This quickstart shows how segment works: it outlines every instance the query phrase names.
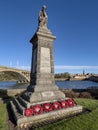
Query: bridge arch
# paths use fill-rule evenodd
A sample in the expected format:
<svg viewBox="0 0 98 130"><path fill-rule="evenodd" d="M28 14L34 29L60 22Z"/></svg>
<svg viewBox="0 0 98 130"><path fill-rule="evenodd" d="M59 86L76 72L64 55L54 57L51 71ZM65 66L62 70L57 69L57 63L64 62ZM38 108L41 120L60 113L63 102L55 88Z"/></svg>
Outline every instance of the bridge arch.
<svg viewBox="0 0 98 130"><path fill-rule="evenodd" d="M12 72L17 73L23 77L25 79L21 79L17 81L20 83L23 83L30 82L30 77L28 73L27 74L25 73L27 72L18 70L12 69L0 69L0 72Z"/></svg>

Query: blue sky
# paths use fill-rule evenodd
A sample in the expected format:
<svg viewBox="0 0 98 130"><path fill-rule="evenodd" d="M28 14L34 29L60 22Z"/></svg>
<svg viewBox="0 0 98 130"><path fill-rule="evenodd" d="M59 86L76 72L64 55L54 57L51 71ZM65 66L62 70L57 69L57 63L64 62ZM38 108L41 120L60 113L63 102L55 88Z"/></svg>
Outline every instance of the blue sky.
<svg viewBox="0 0 98 130"><path fill-rule="evenodd" d="M32 47L29 41L35 32L37 28L38 22L37 23L39 11L41 10L42 5L46 5L47 7L48 23L48 27L56 37L56 39L53 44L54 44L54 57L55 71L56 73L60 72L81 73L82 73L83 69L88 73L88 72L93 73L98 73L98 0L28 0L30 1L24 0L0 0L0 65L15 67L23 67L24 69L28 68L31 64L31 51Z"/></svg>

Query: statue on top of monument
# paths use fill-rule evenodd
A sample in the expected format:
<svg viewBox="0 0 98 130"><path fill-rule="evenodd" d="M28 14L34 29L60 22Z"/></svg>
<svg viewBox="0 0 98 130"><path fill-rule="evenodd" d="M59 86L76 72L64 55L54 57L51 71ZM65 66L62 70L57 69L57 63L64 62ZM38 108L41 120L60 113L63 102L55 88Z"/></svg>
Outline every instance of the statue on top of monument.
<svg viewBox="0 0 98 130"><path fill-rule="evenodd" d="M43 4L42 9L39 13L38 22L38 26L41 27L47 27L48 17L46 13L46 6L44 5Z"/></svg>

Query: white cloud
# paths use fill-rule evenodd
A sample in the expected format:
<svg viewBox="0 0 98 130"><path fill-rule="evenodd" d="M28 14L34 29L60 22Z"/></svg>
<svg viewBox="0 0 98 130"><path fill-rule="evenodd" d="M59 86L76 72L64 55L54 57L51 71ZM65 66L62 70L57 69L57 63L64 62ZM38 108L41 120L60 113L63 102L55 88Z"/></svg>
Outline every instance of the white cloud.
<svg viewBox="0 0 98 130"><path fill-rule="evenodd" d="M55 69L98 69L98 66L67 66L61 65L57 65L56 64Z"/></svg>
<svg viewBox="0 0 98 130"><path fill-rule="evenodd" d="M15 66L15 68L20 69L26 70L30 70L31 67L29 66Z"/></svg>
<svg viewBox="0 0 98 130"><path fill-rule="evenodd" d="M74 70L83 69L81 70L86 69L98 69L98 66L69 66L59 65L55 65L54 67L57 71L58 69L61 70L67 69L70 70ZM26 70L30 70L32 68L29 66L15 66L15 68L20 69Z"/></svg>

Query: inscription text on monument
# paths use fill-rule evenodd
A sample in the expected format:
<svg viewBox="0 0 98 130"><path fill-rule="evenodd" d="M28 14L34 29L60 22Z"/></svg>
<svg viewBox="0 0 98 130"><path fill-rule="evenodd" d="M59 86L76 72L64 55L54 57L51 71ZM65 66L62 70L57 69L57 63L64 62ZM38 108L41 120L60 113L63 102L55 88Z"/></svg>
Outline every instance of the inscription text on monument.
<svg viewBox="0 0 98 130"><path fill-rule="evenodd" d="M54 96L54 93L52 91L48 91L46 92L42 92L42 96L45 97L50 97Z"/></svg>
<svg viewBox="0 0 98 130"><path fill-rule="evenodd" d="M50 59L50 49L49 48L41 47L41 55L40 68L40 72L43 73L51 73Z"/></svg>

